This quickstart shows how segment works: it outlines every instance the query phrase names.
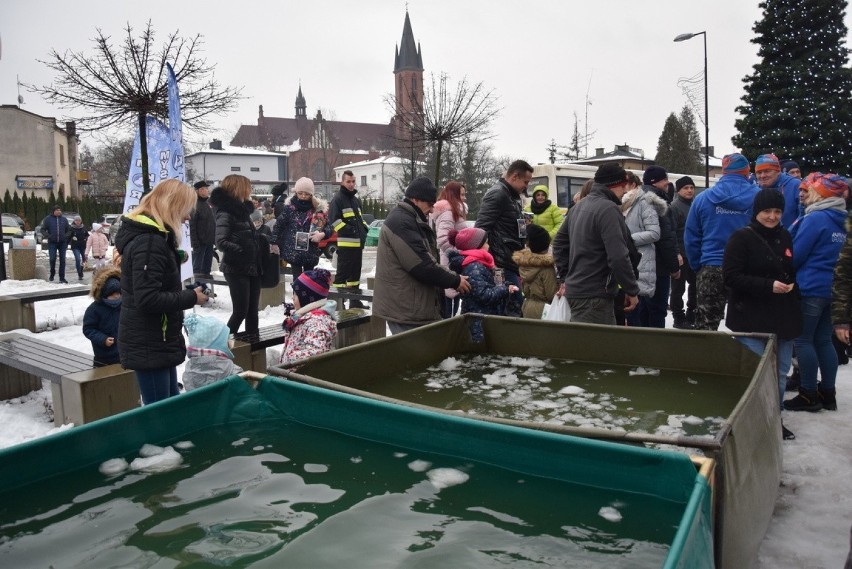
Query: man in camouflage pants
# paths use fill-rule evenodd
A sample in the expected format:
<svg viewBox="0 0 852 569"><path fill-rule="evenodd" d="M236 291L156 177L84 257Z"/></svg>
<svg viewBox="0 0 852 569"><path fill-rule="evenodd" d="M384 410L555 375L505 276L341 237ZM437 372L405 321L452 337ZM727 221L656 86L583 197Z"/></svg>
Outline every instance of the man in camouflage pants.
<svg viewBox="0 0 852 569"><path fill-rule="evenodd" d="M749 180L750 166L747 157L737 153L723 157L723 175L715 185L699 194L694 200L688 215L684 232L684 244L688 261L696 273L697 303L695 330L717 330L724 315L726 300L722 271L722 264L725 247L730 236L734 231L747 225L751 219L751 210L755 195L760 189Z"/></svg>

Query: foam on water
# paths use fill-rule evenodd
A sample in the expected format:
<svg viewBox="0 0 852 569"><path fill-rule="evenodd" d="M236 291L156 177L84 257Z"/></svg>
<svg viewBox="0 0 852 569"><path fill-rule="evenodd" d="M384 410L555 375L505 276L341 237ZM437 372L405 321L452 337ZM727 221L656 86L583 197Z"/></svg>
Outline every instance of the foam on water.
<svg viewBox="0 0 852 569"><path fill-rule="evenodd" d="M435 488L442 489L465 483L469 480L469 475L463 471L453 468L438 468L427 471L427 476L429 480Z"/></svg>

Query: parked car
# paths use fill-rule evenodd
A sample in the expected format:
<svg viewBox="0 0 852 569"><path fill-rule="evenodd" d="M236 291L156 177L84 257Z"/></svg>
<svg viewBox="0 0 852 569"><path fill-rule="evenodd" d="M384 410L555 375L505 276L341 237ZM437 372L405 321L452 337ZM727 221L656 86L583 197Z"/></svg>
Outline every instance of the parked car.
<svg viewBox="0 0 852 569"><path fill-rule="evenodd" d="M2 218L2 237L4 242L11 242L12 238L24 238L24 231L17 222L17 221L10 217L3 215Z"/></svg>
<svg viewBox="0 0 852 569"><path fill-rule="evenodd" d="M384 221L383 219L373 221L369 224L366 240L366 246L377 246L382 225L383 225Z"/></svg>
<svg viewBox="0 0 852 569"><path fill-rule="evenodd" d="M109 229L112 224L122 215L120 214L103 214L97 222L101 224L105 232L109 233Z"/></svg>
<svg viewBox="0 0 852 569"><path fill-rule="evenodd" d="M24 220L17 215L12 213L3 213L2 216L4 218L9 218L14 220L20 227L22 231L25 231L25 224Z"/></svg>
<svg viewBox="0 0 852 569"><path fill-rule="evenodd" d="M34 228L34 238L38 243L42 245L46 245L47 241L43 236L41 230L42 226L41 222ZM75 217L79 215L77 212L63 212L63 216L67 219L69 224L73 223Z"/></svg>

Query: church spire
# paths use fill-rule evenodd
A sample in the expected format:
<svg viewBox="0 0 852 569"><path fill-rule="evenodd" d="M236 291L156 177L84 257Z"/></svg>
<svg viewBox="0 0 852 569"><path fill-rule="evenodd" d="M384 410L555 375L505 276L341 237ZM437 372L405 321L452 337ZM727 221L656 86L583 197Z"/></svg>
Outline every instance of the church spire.
<svg viewBox="0 0 852 569"><path fill-rule="evenodd" d="M423 71L422 56L419 45L415 42L409 15L407 10L406 13L401 41L395 51L395 60L394 73L404 70Z"/></svg>
<svg viewBox="0 0 852 569"><path fill-rule="evenodd" d="M306 118L306 102L305 98L302 93L301 84L299 84L299 88L295 103L296 114L296 118Z"/></svg>

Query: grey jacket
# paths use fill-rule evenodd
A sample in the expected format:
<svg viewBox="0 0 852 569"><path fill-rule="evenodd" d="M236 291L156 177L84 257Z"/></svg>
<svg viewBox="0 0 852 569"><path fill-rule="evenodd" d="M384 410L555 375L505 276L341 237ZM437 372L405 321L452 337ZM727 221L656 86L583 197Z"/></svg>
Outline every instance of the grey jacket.
<svg viewBox="0 0 852 569"><path fill-rule="evenodd" d="M630 259L628 242L631 238L620 208L620 201L610 189L603 185L595 183L589 195L571 209L553 242L553 251L559 277L566 285L566 295L570 298L587 298L614 297L620 285L628 295L638 296L639 289Z"/></svg>
<svg viewBox="0 0 852 569"><path fill-rule="evenodd" d="M214 355L202 355L188 358L182 378L185 390L188 391L199 388L214 382L242 372L242 368L228 358Z"/></svg>
<svg viewBox="0 0 852 569"><path fill-rule="evenodd" d="M661 237L661 220L666 214L668 206L664 200L651 192L645 192L639 187L622 196L622 207L626 223L634 243L642 256L638 268L639 274L638 283L641 295L650 297L654 295L657 277L656 249L655 245Z"/></svg>

